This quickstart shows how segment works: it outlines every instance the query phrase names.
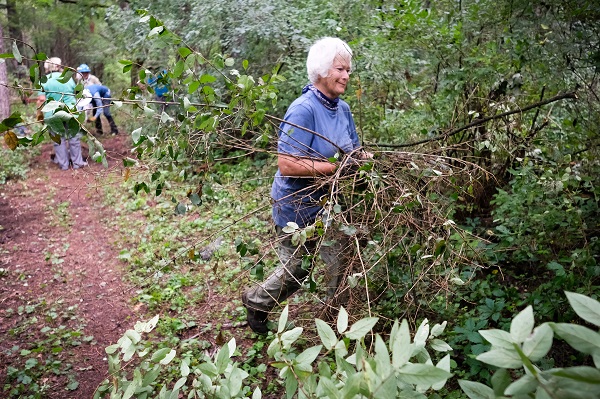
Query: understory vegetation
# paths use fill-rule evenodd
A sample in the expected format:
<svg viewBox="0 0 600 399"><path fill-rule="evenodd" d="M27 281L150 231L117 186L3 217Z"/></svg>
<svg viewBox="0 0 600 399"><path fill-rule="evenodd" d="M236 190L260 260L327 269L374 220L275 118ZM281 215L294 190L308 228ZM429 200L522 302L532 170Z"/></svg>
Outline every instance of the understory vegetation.
<svg viewBox="0 0 600 399"><path fill-rule="evenodd" d="M149 321L142 321L107 350L110 378L97 390L97 397L278 397L352 397L539 398L595 397L600 391L600 359L598 294L600 285L599 135L600 6L591 1L404 1L382 2L307 1L300 3L254 1L235 2L133 1L107 8L100 26L115 40L104 44L102 56L81 49L77 59L88 57L115 79L115 113L120 112L134 151L123 162L126 172L104 187L104 201L116 212L108 222L120 232L117 244L137 301L147 307ZM298 244L313 238L325 246L332 233L347 235L352 244L342 285L334 298L326 299L319 259L305 259L316 264L302 291L271 315L274 332L261 339L241 330L246 316L239 297L244 288L259 282L277 265L270 216L270 185L277 166L275 155L279 118L306 82L304 67L307 46L316 38L329 35L346 39L354 52L352 82L344 97L351 107L364 145L376 157L353 168L351 154L339 154L337 174L314 181L331 189L323 202L326 217L305 228L287 226ZM33 86L39 85L40 63L51 46L32 49L19 43L2 57L28 67ZM0 125L8 146L22 152L50 135L43 129L23 138L14 132L24 120L17 111ZM171 87L165 107L154 102L147 78L164 70L162 81ZM215 332L220 349L211 354L211 344L187 333L191 328ZM89 135L90 157L99 163L106 159L102 144ZM239 348L239 334L255 340L251 347ZM65 121L66 129L80 129L73 115ZM196 324L208 310L214 323ZM106 54L118 54L118 61L101 63ZM101 43L102 36L90 35L90 43Z"/></svg>

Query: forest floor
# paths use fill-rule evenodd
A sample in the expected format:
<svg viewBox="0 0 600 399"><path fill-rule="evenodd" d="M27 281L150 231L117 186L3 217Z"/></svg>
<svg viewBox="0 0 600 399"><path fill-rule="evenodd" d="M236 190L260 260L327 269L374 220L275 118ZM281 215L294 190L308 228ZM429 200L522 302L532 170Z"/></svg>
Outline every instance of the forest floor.
<svg viewBox="0 0 600 399"><path fill-rule="evenodd" d="M42 144L41 153L33 162L27 180L7 183L0 191L0 383L0 397L21 397L7 391L20 386L38 384L37 391L51 398L91 398L98 385L107 377L108 367L104 347L117 342L126 330L133 328L141 309L132 308L131 299L135 292L123 282L118 250L114 244L116 234L101 221L110 216L96 190L106 173L120 173L123 157L128 153L129 135L105 136L99 137L105 147L109 164L108 169L90 160L89 166L76 170L61 171L51 160L52 143ZM83 156L88 156L86 147Z"/></svg>

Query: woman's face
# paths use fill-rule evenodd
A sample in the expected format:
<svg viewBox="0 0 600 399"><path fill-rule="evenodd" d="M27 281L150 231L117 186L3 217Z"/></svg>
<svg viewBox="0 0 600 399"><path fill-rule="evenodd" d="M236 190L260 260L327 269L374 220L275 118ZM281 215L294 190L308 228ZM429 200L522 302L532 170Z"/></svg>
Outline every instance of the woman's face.
<svg viewBox="0 0 600 399"><path fill-rule="evenodd" d="M315 87L328 97L332 99L338 98L342 94L344 93L349 79L350 69L350 63L342 57L337 56L328 72L328 77L319 77L318 81L315 83Z"/></svg>

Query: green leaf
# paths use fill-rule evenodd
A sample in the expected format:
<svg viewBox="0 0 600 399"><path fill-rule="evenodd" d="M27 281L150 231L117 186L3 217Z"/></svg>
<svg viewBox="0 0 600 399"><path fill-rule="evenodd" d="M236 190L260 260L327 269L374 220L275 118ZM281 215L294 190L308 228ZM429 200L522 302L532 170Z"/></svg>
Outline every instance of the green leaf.
<svg viewBox="0 0 600 399"><path fill-rule="evenodd" d="M328 324L322 320L317 318L315 321L317 329L318 334L324 346L328 350L330 350L337 344L338 340L336 335L332 328Z"/></svg>
<svg viewBox="0 0 600 399"><path fill-rule="evenodd" d="M524 341L522 349L524 354L533 362L540 360L549 352L553 342L553 332L551 328L548 324L542 324L542 325L534 329L533 334Z"/></svg>
<svg viewBox="0 0 600 399"><path fill-rule="evenodd" d="M481 383L464 380L458 380L459 384L461 388L470 399L495 399L496 397L493 390L489 387Z"/></svg>
<svg viewBox="0 0 600 399"><path fill-rule="evenodd" d="M338 314L337 325L338 332L341 334L345 332L348 327L348 314L347 312L343 306L341 306Z"/></svg>
<svg viewBox="0 0 600 399"><path fill-rule="evenodd" d="M140 139L142 130L142 128L140 127L131 132L132 142L133 140L134 145L140 144L139 143Z"/></svg>
<svg viewBox="0 0 600 399"><path fill-rule="evenodd" d="M216 77L213 76L208 74L202 74L200 78L200 83L203 84L211 83L215 81L216 81Z"/></svg>
<svg viewBox="0 0 600 399"><path fill-rule="evenodd" d="M377 317L368 317L360 320L353 324L348 332L344 334L347 338L355 340L359 340L363 338L367 333L369 333L378 321L380 319Z"/></svg>
<svg viewBox="0 0 600 399"><path fill-rule="evenodd" d="M392 363L395 368L400 368L409 360L412 355L413 347L411 344L411 340L409 328L407 320L405 318L398 329L398 322L396 321L393 328L389 343L392 354Z"/></svg>
<svg viewBox="0 0 600 399"><path fill-rule="evenodd" d="M130 167L136 164L137 162L136 160L128 157L124 157L126 158L123 158L123 163L124 167Z"/></svg>
<svg viewBox="0 0 600 399"><path fill-rule="evenodd" d="M390 356L385 343L382 338L378 335L376 335L375 342L375 352L374 359L376 363L376 367L377 373L380 378L386 378L391 374Z"/></svg>
<svg viewBox="0 0 600 399"><path fill-rule="evenodd" d="M291 346L300 336L302 334L303 328L299 327L297 327L289 331L284 332L281 336L281 340L283 347L289 349Z"/></svg>
<svg viewBox="0 0 600 399"><path fill-rule="evenodd" d="M277 333L282 333L285 329L287 324L289 311L289 307L286 305L281 314L278 323L278 328Z"/></svg>
<svg viewBox="0 0 600 399"><path fill-rule="evenodd" d="M174 358L176 355L176 351L172 349L171 349L169 353L160 361L160 364L165 365L169 364Z"/></svg>
<svg viewBox="0 0 600 399"><path fill-rule="evenodd" d="M499 348L510 349L512 350L513 346L513 343L511 339L511 335L507 332L503 330L495 329L489 330L479 330L479 333L489 342L495 347Z"/></svg>
<svg viewBox="0 0 600 399"><path fill-rule="evenodd" d="M577 350L585 354L600 353L600 333L594 331L586 327L578 325L565 323L557 323L555 324L550 324L555 333L565 340L570 345Z"/></svg>
<svg viewBox="0 0 600 399"><path fill-rule="evenodd" d="M162 360L171 352L171 348L161 348L154 353L151 359L152 362L158 362Z"/></svg>
<svg viewBox="0 0 600 399"><path fill-rule="evenodd" d="M489 351L481 354L476 357L476 359L483 362L497 367L504 368L519 368L523 366L523 363L519 355L515 350L501 349L493 349Z"/></svg>
<svg viewBox="0 0 600 399"><path fill-rule="evenodd" d="M9 117L5 119L0 122L0 132L8 131L9 130L17 125L22 122L23 122L23 120L21 116L18 112L13 112Z"/></svg>
<svg viewBox="0 0 600 399"><path fill-rule="evenodd" d="M178 50L179 53L181 57L185 59L189 55L193 52L188 48L186 47L180 47Z"/></svg>
<svg viewBox="0 0 600 399"><path fill-rule="evenodd" d="M322 345L318 345L312 347L305 350L299 355L296 357L295 361L299 364L305 363L310 364L316 359L320 352L323 346Z"/></svg>
<svg viewBox="0 0 600 399"><path fill-rule="evenodd" d="M182 75L184 70L185 64L183 60L180 60L175 66L173 73L173 77L176 79L177 79Z"/></svg>
<svg viewBox="0 0 600 399"><path fill-rule="evenodd" d="M190 83L188 87L188 94L192 94L197 91L200 86L200 82L198 81L194 81Z"/></svg>
<svg viewBox="0 0 600 399"><path fill-rule="evenodd" d="M446 371L429 364L417 364L407 363L398 370L399 379L406 383L423 386L431 386L447 379L453 375Z"/></svg>
<svg viewBox="0 0 600 399"><path fill-rule="evenodd" d="M571 306L578 316L590 323L600 327L600 302L584 295L576 293L570 292L565 292L568 300Z"/></svg>
<svg viewBox="0 0 600 399"><path fill-rule="evenodd" d="M19 64L22 63L22 57L17 46L16 41L13 41L12 47L12 51L15 59Z"/></svg>
<svg viewBox="0 0 600 399"><path fill-rule="evenodd" d="M534 320L533 310L532 306L528 306L514 317L511 323L510 329L510 333L513 343L522 344L532 332L535 323Z"/></svg>
<svg viewBox="0 0 600 399"><path fill-rule="evenodd" d="M530 374L526 374L517 380L513 382L504 390L504 394L512 396L515 395L527 395L532 393L535 391L539 384L536 378Z"/></svg>
<svg viewBox="0 0 600 399"><path fill-rule="evenodd" d="M67 384L66 389L69 390L73 391L77 389L79 385L79 382L75 380L74 380Z"/></svg>

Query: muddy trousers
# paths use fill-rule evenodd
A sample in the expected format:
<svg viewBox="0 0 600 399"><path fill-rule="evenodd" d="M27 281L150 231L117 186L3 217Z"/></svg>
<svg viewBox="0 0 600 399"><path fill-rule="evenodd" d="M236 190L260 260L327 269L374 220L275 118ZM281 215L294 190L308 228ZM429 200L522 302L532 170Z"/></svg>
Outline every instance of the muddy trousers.
<svg viewBox="0 0 600 399"><path fill-rule="evenodd" d="M277 236L281 241L277 248L277 254L281 265L263 282L246 291L247 305L254 309L268 312L298 290L301 286L304 279L309 275L313 262L309 260L304 261L306 267L303 267L303 256L314 255L319 240L309 240L302 246L294 246L291 242L290 234L283 233L281 228L277 226ZM326 266L324 280L326 285L328 297L334 297L344 268L348 263L347 254L351 252L348 247L349 240L343 237L333 241L328 245L322 242L318 249L319 254Z"/></svg>

